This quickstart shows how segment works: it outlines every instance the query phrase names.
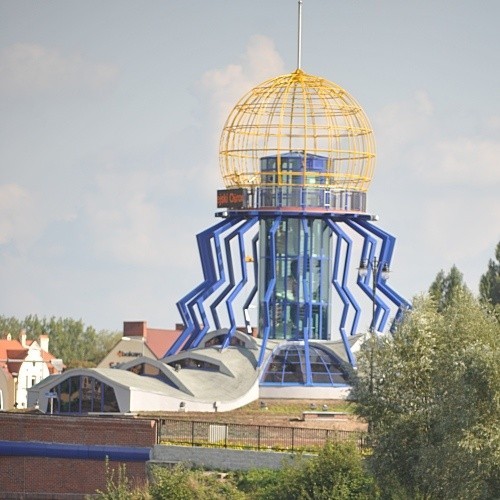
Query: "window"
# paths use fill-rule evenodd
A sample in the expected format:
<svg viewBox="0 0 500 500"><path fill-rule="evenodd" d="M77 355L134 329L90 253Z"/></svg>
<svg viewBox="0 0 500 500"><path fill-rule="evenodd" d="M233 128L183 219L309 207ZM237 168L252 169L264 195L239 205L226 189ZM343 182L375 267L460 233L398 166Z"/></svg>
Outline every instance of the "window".
<svg viewBox="0 0 500 500"><path fill-rule="evenodd" d="M309 359L306 359L304 344L293 344L284 344L272 357L268 363L261 382L264 385L343 385L347 384L347 380L346 375L340 363L334 356L318 346L309 344Z"/></svg>
<svg viewBox="0 0 500 500"><path fill-rule="evenodd" d="M219 371L219 366L215 364L205 361L195 359L191 358L184 358L168 364L175 368L202 370L205 371Z"/></svg>
<svg viewBox="0 0 500 500"><path fill-rule="evenodd" d="M128 368L128 371L147 377L155 378L168 385L175 388L178 388L168 377L160 368L151 364L147 363L141 363Z"/></svg>
<svg viewBox="0 0 500 500"><path fill-rule="evenodd" d="M91 376L74 376L66 379L52 389L50 389L58 395L54 402L54 413L74 413L78 414L92 412L118 412L119 408L114 389L113 388Z"/></svg>

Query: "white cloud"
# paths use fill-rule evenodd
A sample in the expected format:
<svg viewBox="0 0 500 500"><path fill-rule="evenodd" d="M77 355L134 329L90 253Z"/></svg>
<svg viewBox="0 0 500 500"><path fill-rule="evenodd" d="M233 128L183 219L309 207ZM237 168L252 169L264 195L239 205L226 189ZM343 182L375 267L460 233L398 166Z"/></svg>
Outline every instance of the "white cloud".
<svg viewBox="0 0 500 500"><path fill-rule="evenodd" d="M439 186L461 186L490 187L495 184L500 190L500 177L498 163L500 156L500 140L488 138L488 129L495 129L496 120L490 117L484 121L484 129L472 136L451 136L449 130L451 124L438 123L434 115L434 106L427 92L418 91L410 100L393 104L385 108L376 119L376 128L381 159L381 167L385 170L404 169L409 178L416 178L419 182Z"/></svg>
<svg viewBox="0 0 500 500"><path fill-rule="evenodd" d="M477 124L468 135L463 131L468 127L457 127L456 117L451 114L441 116L435 111L433 102L427 93L417 92L410 99L387 106L377 117L376 128L380 156L375 174L376 183L369 197L384 221L390 221L385 229L398 236L399 247L402 251L401 275L407 275L403 285L408 289L421 290L428 286L440 268L449 269L454 263L463 271L471 289L477 291L477 279L486 266L486 260L478 262L483 253L491 253L499 237L497 220L500 213L500 170L498 164L500 153L500 141L495 133L498 121L492 117L470 118ZM421 274L412 276L409 269L416 266Z"/></svg>
<svg viewBox="0 0 500 500"><path fill-rule="evenodd" d="M377 146L384 169L401 168L407 168L412 161L416 149L417 153L422 146L422 139L426 144L434 139L433 116L434 111L432 102L426 91L417 91L410 99L394 103L382 109L374 119L374 129ZM406 166L401 167L402 163Z"/></svg>
<svg viewBox="0 0 500 500"><path fill-rule="evenodd" d="M64 89L84 89L97 90L102 88L116 79L119 70L115 65L88 61L80 54L75 53L66 55L54 49L50 49L37 44L23 43L17 43L3 49L0 53L0 73L3 77L0 81L0 90L16 94L58 92Z"/></svg>
<svg viewBox="0 0 500 500"><path fill-rule="evenodd" d="M283 73L284 63L280 55L275 48L273 40L263 35L255 35L250 38L244 53L239 64L231 64L222 69L209 70L202 76L201 83L202 89L208 94L211 109L215 119L214 129L220 132L225 121L231 110L240 99L255 86L267 79Z"/></svg>
<svg viewBox="0 0 500 500"><path fill-rule="evenodd" d="M198 268L195 233L204 229L201 223L215 224L211 211L201 217L199 211L206 199L215 199L215 192L221 185L217 164L217 148L211 148L212 141L198 140L197 151L186 154L192 146L192 139L200 130L179 131L168 148L169 152L162 161L164 165L160 174L157 167L136 169L132 172L116 168L114 159L95 177L96 189L85 199L85 216L90 238L94 245L93 252L123 263L135 265L159 265L175 260L180 268ZM250 40L239 64L231 64L222 69L215 69L207 72L201 77L200 94L203 131L218 137L225 119L236 102L257 83L282 71L283 63L271 40L263 36L254 36ZM162 205L162 199L169 199L169 206L177 206L176 217L172 218Z"/></svg>

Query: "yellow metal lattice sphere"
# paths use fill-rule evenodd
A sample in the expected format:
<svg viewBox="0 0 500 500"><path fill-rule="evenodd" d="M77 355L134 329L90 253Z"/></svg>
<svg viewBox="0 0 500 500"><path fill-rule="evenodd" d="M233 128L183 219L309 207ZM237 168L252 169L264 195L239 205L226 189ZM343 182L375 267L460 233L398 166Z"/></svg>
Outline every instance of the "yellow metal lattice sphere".
<svg viewBox="0 0 500 500"><path fill-rule="evenodd" d="M237 103L226 121L221 137L219 155L221 172L226 188L243 187L303 185L309 187L320 184L323 189L328 188L334 191L366 192L372 179L375 157L375 149L373 133L367 117L355 99L339 86L325 79L307 74L299 69L292 73L268 80L254 88ZM288 172L284 175L268 176L262 169L262 158L277 157L277 173L281 172L281 160L292 153L299 153L302 158L321 156L326 163L326 171L318 172L307 169L305 160L302 172Z"/></svg>

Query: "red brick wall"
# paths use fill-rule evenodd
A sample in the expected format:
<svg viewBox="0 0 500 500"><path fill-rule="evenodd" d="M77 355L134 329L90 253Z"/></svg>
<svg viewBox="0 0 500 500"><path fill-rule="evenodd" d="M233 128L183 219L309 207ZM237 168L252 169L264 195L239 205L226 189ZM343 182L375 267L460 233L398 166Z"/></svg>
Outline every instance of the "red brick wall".
<svg viewBox="0 0 500 500"><path fill-rule="evenodd" d="M0 415L0 440L50 442L89 445L106 445L152 447L156 442L156 422L152 420L114 417L67 417L5 413ZM91 460L50 458L36 457L18 457L0 456L0 498L21 498L21 495L28 495L28 498L84 498L84 495L93 493L98 489L105 490L105 461ZM145 462L127 462L126 467L127 475L133 482L140 484L146 481ZM119 468L118 462L110 462L110 468Z"/></svg>

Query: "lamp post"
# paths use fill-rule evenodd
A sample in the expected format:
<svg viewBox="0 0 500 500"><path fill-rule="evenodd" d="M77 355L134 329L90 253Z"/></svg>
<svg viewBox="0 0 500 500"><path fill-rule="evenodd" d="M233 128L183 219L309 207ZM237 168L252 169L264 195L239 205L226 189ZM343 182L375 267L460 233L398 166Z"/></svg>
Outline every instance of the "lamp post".
<svg viewBox="0 0 500 500"><path fill-rule="evenodd" d="M13 373L12 376L13 376L14 388L14 401L13 406L16 410L18 405L17 402L17 398L18 380L18 373Z"/></svg>
<svg viewBox="0 0 500 500"><path fill-rule="evenodd" d="M365 260L361 261L358 271L358 275L362 278L366 277L370 269L372 272L372 319L369 331L373 333L376 329L376 293L379 274L383 281L385 281L389 278L390 270L388 263L383 263L378 260L376 256L374 256L372 261Z"/></svg>

